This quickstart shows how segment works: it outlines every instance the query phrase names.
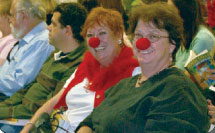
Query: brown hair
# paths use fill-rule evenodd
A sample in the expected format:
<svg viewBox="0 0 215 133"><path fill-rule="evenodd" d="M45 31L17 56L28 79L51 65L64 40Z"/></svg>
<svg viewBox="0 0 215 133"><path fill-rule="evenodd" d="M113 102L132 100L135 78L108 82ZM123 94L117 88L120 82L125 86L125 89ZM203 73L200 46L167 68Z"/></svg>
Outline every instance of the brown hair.
<svg viewBox="0 0 215 133"><path fill-rule="evenodd" d="M100 4L100 6L105 7L103 8L114 9L118 11L122 14L124 13L124 8L121 0L98 0Z"/></svg>
<svg viewBox="0 0 215 133"><path fill-rule="evenodd" d="M173 6L166 4L168 3L161 2L157 2L152 4L140 6L133 10L132 11L130 15L129 21L130 23L129 31L132 35L133 34L136 28L138 21L141 20L145 23L151 23L155 25L158 29L163 29L167 31L169 35L169 38L170 42L176 46L175 50L173 52L173 59L175 59L176 52L180 46L181 45L183 45L183 21L179 15L178 14L177 9Z"/></svg>
<svg viewBox="0 0 215 133"><path fill-rule="evenodd" d="M12 0L0 0L0 15L9 15L10 13L10 9L12 2Z"/></svg>
<svg viewBox="0 0 215 133"><path fill-rule="evenodd" d="M81 34L84 37L86 37L86 34L88 29L96 24L100 25L103 24L108 26L113 32L115 34L120 33L118 32L122 33L124 32L124 28L123 21L121 14L117 11L110 9L105 9L102 7L95 7L97 8L93 8L87 17L83 28Z"/></svg>
<svg viewBox="0 0 215 133"><path fill-rule="evenodd" d="M53 12L57 5L57 2L54 0L40 0L40 2L44 5L46 10L46 14L50 14L53 13Z"/></svg>

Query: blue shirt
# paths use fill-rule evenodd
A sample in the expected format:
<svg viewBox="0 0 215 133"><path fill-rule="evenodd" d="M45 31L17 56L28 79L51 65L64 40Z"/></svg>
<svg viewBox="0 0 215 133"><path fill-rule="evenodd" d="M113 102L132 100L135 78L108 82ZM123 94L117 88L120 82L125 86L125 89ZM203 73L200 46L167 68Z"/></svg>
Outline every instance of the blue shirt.
<svg viewBox="0 0 215 133"><path fill-rule="evenodd" d="M203 50L207 50L211 52L212 55L213 48L215 44L215 38L211 32L205 27L200 25L199 30L196 35L193 39L190 45L189 49L184 49L183 51L181 47L180 47L176 54L176 60L175 65L182 70L185 71L185 70L184 66L188 59L190 54L190 50L193 50L197 55L203 51Z"/></svg>
<svg viewBox="0 0 215 133"><path fill-rule="evenodd" d="M28 84L33 80L34 80L41 68L43 63L54 49L54 47L53 46L49 44L48 32L46 22L42 22L36 26L27 34L20 40L19 39L19 44L14 47L11 52L10 57L10 61L7 60L1 68L0 66L0 92L6 94L4 95L10 96L14 93Z"/></svg>

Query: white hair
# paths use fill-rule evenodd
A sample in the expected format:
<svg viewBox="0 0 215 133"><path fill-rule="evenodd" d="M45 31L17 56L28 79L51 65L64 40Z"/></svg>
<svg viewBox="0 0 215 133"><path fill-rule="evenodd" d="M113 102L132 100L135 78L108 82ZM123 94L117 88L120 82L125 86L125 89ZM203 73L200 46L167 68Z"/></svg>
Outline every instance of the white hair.
<svg viewBox="0 0 215 133"><path fill-rule="evenodd" d="M45 8L40 0L18 0L17 4L16 5L17 9L22 10L22 9L26 11L33 17L35 17L39 19L44 20L46 19L46 12Z"/></svg>

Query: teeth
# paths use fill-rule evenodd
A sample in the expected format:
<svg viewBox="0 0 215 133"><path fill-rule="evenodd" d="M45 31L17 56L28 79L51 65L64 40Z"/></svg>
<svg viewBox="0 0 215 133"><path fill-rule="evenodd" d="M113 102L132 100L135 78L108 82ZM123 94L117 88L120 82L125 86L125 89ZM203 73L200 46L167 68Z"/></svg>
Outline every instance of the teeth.
<svg viewBox="0 0 215 133"><path fill-rule="evenodd" d="M99 50L104 50L106 48L104 47L98 47L94 49L98 51Z"/></svg>
<svg viewBox="0 0 215 133"><path fill-rule="evenodd" d="M147 54L153 51L150 49L148 50L141 51L139 52L143 54Z"/></svg>

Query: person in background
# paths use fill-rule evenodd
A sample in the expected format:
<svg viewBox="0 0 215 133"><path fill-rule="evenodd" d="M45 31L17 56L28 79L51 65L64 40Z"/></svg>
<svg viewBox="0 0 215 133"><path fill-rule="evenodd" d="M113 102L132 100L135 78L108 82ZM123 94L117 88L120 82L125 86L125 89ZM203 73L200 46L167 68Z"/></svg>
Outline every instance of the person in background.
<svg viewBox="0 0 215 133"><path fill-rule="evenodd" d="M7 56L11 49L17 41L12 35L11 32L9 21L10 8L12 1L13 0L0 0L0 30L2 34L2 36L0 38L0 66L2 66L6 60Z"/></svg>
<svg viewBox="0 0 215 133"><path fill-rule="evenodd" d="M119 12L109 9L105 9L101 7L97 7L92 9L88 15L82 30L82 34L85 38L88 43L89 51L85 53L83 61L76 70L67 81L65 85L61 91L54 97L44 104L35 114L30 121L31 124L27 124L24 128L22 132L28 132L32 127L39 117L43 112L51 113L53 109L66 108L62 115L63 119L59 120L58 128L56 132L64 131L60 129L62 128L69 132L73 132L79 123L92 112L94 108L100 104L104 98L104 92L122 79L132 76L132 72L134 68L138 66L138 62L133 56L132 49L126 46L123 41L123 37L124 27L122 17Z"/></svg>
<svg viewBox="0 0 215 133"><path fill-rule="evenodd" d="M207 132L209 127L209 120L207 114L207 104L206 100L197 87L183 72L174 66L175 56L176 52L182 43L183 35L183 21L178 14L176 8L165 3L154 3L149 5L140 6L133 10L130 17L130 27L133 38L133 45L134 53L137 58L141 68L141 74L133 77L121 80L118 84L106 91L104 101L82 122L80 124L76 130L79 133L102 132L102 133L109 132L123 133L124 132L140 132L138 133L147 132Z"/></svg>
<svg viewBox="0 0 215 133"><path fill-rule="evenodd" d="M92 10L90 9L100 6L99 1L97 0L78 0L78 3L82 4L87 10L89 12Z"/></svg>
<svg viewBox="0 0 215 133"><path fill-rule="evenodd" d="M57 4L56 0L41 0L41 1L44 5L46 9L46 21L47 25L50 25L51 23L51 19L53 15L53 12L57 5Z"/></svg>
<svg viewBox="0 0 215 133"><path fill-rule="evenodd" d="M14 37L20 41L12 49L4 65L0 67L0 93L8 97L12 95L17 91L34 80L41 68L44 62L50 54L55 48L49 44L48 33L47 26L45 22L46 16L46 11L44 7L38 1L32 0L13 0L12 5L10 11L10 21L11 31Z"/></svg>
<svg viewBox="0 0 215 133"><path fill-rule="evenodd" d="M38 108L48 99L54 96L63 86L66 81L74 71L81 62L83 58L83 55L86 49L86 45L83 38L80 34L81 30L87 15L86 9L80 5L75 3L64 3L57 6L54 11L54 15L52 18L52 22L50 26L48 26L49 34L49 43L55 46L57 50L54 51L48 59L47 59L38 75L34 81L26 86L24 89L20 90L12 95L11 97L0 103L0 119L2 120L0 123L0 130L11 133L20 131L25 123L29 120ZM11 118L16 120L17 122L11 125L5 123L9 123ZM19 124L21 126L15 126Z"/></svg>
<svg viewBox="0 0 215 133"><path fill-rule="evenodd" d="M133 7L134 9L136 6L143 5L143 1L141 0L122 0L122 2L124 6L124 8L127 14L129 14Z"/></svg>
<svg viewBox="0 0 215 133"><path fill-rule="evenodd" d="M184 66L190 54L190 50L193 50L197 55L203 51L204 50L208 50L212 54L215 44L215 38L213 34L209 29L204 22L201 11L200 6L200 2L197 0L185 0L187 1L181 0L168 0L168 4L173 5L178 9L180 15L184 21L183 23L184 29L185 46L180 47L176 55L176 66L186 72ZM203 90L205 91L201 91L208 100L209 106L213 106L212 103L215 104L215 93L211 91ZM210 113L210 109L208 106L209 111L208 115L212 114ZM212 75L207 75L210 76L214 76ZM213 70L210 71L213 72Z"/></svg>
<svg viewBox="0 0 215 133"><path fill-rule="evenodd" d="M178 10L179 13L183 20L184 34L185 41L184 42L184 46L181 46L177 52L176 57L176 66L184 71L185 71L184 65L185 65L190 54L190 50L192 50L197 54L201 53L203 50L207 50L212 52L215 45L215 38L210 30L208 29L203 20L200 8L200 4L198 0L168 0L168 4L174 5Z"/></svg>

